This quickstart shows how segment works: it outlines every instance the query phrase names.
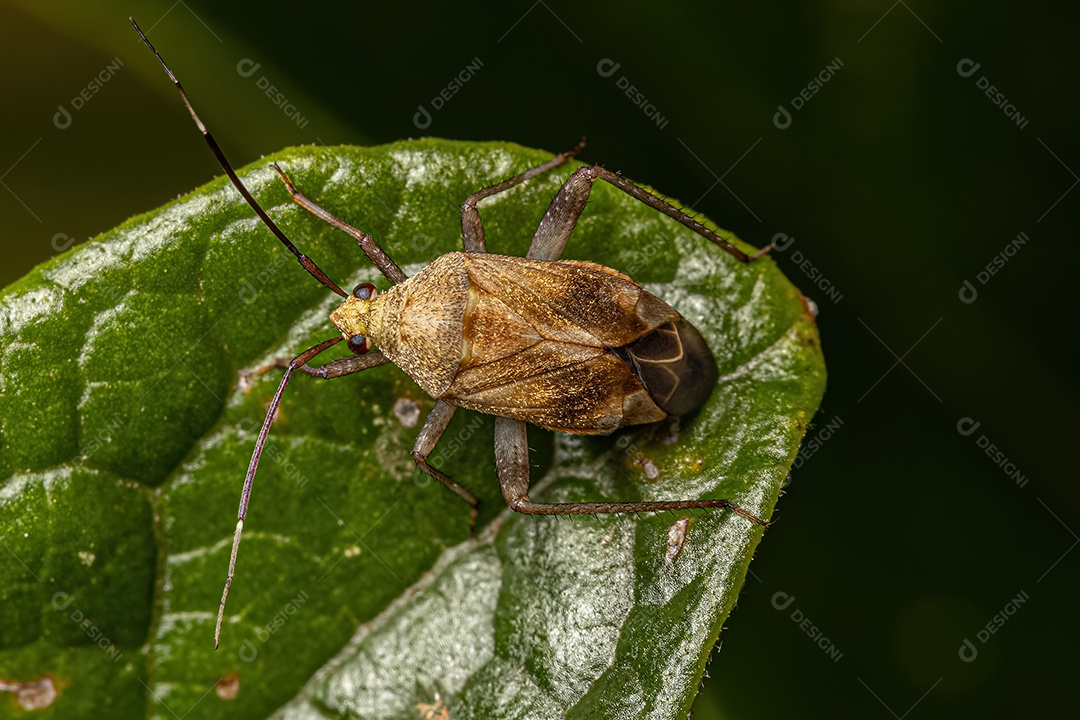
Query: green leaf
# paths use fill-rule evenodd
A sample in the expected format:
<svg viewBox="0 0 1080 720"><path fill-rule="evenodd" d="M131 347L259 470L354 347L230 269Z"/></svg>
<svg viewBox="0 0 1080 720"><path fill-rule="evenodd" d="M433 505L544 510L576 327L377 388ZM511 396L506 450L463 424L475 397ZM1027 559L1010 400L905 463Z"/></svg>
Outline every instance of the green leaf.
<svg viewBox="0 0 1080 720"><path fill-rule="evenodd" d="M22 717L33 687L53 687L34 717L265 717L279 709L287 717L420 717L446 705L452 718L566 717L686 717L717 635L737 596L762 530L728 511L564 519L515 516L505 509L494 473L491 417L459 411L431 458L482 498L476 538L469 538L469 506L413 469L409 452L420 425L406 423L415 405L424 417L434 403L393 365L327 382L299 376L288 389L257 477L219 652L213 652L212 633L245 468L279 370L238 388L239 372L297 352L337 332L326 318L338 299L305 274L221 178L40 267L0 296L0 688L12 694L0 715ZM767 518L824 389L825 375L815 325L799 293L768 259L747 266L605 183L599 183L564 256L598 261L628 273L679 309L703 332L719 363L721 379L702 411L676 422L587 439L530 430L535 498L548 501L725 497ZM471 192L545 160L550 154L507 144L419 140L372 148L297 148L274 156L309 197L373 235L410 275L439 253L460 248L459 206ZM240 174L294 242L345 288L366 280L387 287L351 240L293 204L265 160ZM489 250L521 255L567 167L481 203Z"/></svg>

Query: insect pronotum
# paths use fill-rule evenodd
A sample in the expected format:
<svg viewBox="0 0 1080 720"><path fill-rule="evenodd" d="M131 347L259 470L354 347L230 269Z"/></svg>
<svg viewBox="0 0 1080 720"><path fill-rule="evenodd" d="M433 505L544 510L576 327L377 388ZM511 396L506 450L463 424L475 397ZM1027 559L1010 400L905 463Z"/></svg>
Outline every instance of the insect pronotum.
<svg viewBox="0 0 1080 720"><path fill-rule="evenodd" d="M694 410L704 402L718 378L715 361L701 334L674 309L616 270L590 262L558 260L586 204L593 182L601 179L687 227L747 264L773 249L771 244L749 256L679 209L599 165L575 169L544 213L525 258L488 254L477 203L564 164L581 150L584 143L520 174L472 194L461 207L463 252L446 253L409 279L372 237L332 215L301 194L278 165L273 166L296 203L351 236L393 287L380 295L373 284L362 283L348 294L293 245L247 190L192 107L179 81L132 18L136 31L163 67L223 170L255 213L312 276L345 300L329 317L341 333L305 351L287 363L256 442L243 487L227 574L214 630L217 647L256 470L283 393L295 371L325 379L348 375L392 361L437 401L414 443L412 455L418 468L470 503L475 521L477 497L427 460L458 406L495 415L494 443L496 472L508 507L520 513L552 515L627 513L725 507L759 526L767 522L727 499L623 502L548 503L531 501L526 422L550 430L580 434L603 434L628 425L650 423ZM344 339L353 354L313 369L308 362Z"/></svg>

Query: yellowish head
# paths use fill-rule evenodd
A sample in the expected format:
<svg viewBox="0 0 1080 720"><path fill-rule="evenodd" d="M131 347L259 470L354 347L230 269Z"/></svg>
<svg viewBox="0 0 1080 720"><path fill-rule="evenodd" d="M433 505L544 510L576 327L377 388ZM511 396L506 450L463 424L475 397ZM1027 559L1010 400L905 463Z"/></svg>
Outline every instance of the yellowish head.
<svg viewBox="0 0 1080 720"><path fill-rule="evenodd" d="M366 353L370 349L371 339L368 334L368 313L377 294L375 286L369 283L363 283L356 286L348 298L330 314L330 319L342 333L347 342L349 349L356 354Z"/></svg>

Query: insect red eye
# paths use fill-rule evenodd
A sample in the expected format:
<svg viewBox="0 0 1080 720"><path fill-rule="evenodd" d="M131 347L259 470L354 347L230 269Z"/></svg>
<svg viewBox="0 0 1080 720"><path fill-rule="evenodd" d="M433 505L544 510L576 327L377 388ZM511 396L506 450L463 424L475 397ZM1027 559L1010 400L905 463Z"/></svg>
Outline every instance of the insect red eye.
<svg viewBox="0 0 1080 720"><path fill-rule="evenodd" d="M357 334L350 337L347 341L347 345L350 351L357 355L362 355L366 353L370 350L370 339L366 336Z"/></svg>
<svg viewBox="0 0 1080 720"><path fill-rule="evenodd" d="M377 293L375 285L368 283L362 283L353 288L353 296L362 300L369 300L375 297Z"/></svg>

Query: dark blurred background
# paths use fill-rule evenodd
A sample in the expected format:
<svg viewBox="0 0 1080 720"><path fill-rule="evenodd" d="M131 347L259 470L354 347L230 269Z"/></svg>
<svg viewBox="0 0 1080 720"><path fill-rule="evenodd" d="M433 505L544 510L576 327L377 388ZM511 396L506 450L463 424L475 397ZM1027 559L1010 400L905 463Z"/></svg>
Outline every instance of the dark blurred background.
<svg viewBox="0 0 1080 720"><path fill-rule="evenodd" d="M211 3L203 0L70 3L0 1L0 221L5 239L0 284L6 285L54 254L203 183L219 172L171 87L126 23L134 14L177 71L214 134L238 166L286 146L308 143L376 144L422 135L474 140L508 140L557 152L590 135L584 159L604 164L688 204L758 246L781 233L796 240L776 260L816 304L830 378L824 403L723 637L695 708L695 718L1056 716L1080 700L1074 675L1080 489L1067 450L1078 436L1074 311L1070 309L1080 148L1077 141L1078 9L1058 3L896 2L732 3L511 2L484 9L470 3Z"/></svg>

